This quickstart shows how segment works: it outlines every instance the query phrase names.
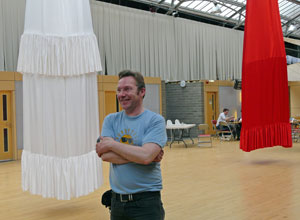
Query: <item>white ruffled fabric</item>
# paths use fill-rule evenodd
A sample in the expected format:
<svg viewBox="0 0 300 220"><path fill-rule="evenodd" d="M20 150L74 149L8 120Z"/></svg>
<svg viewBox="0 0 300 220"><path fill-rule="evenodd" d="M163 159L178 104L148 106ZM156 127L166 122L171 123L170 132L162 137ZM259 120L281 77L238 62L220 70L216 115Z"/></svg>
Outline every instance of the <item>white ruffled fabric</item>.
<svg viewBox="0 0 300 220"><path fill-rule="evenodd" d="M96 71L102 71L97 41L92 28L89 0L27 0L24 33L21 38L17 71L23 73L23 116L24 148L22 156L22 184L23 190L49 198L54 198L65 200L85 195L100 187L102 183L102 169L101 160L94 151L97 138L99 134L97 79Z"/></svg>
<svg viewBox="0 0 300 220"><path fill-rule="evenodd" d="M24 191L29 191L33 194L41 195L46 198L56 198L60 200L68 200L73 197L77 197L89 194L90 193L99 188L102 183L102 164L94 150L86 154L73 157L63 158L41 155L43 154L35 154L25 150L23 150L22 157L22 187Z"/></svg>
<svg viewBox="0 0 300 220"><path fill-rule="evenodd" d="M23 73L23 106L24 148L22 158L22 176L23 190L46 197L50 197L64 200L85 195L100 187L102 183L102 175L101 160L94 151L97 137L99 136L98 97L97 92L97 73L92 73L69 77L56 77L44 75Z"/></svg>
<svg viewBox="0 0 300 220"><path fill-rule="evenodd" d="M41 74L51 76L74 76L98 71L102 69L100 61L100 58L96 36L93 34L73 36L53 36L34 34L24 33L21 38L19 53L18 65L17 70L22 73Z"/></svg>
<svg viewBox="0 0 300 220"><path fill-rule="evenodd" d="M95 149L96 141L99 135L99 122L98 105L97 82L97 77L96 73L86 74L74 77L52 77L41 75L24 73L23 76L23 119L24 149L33 153L59 157L78 156L89 152Z"/></svg>

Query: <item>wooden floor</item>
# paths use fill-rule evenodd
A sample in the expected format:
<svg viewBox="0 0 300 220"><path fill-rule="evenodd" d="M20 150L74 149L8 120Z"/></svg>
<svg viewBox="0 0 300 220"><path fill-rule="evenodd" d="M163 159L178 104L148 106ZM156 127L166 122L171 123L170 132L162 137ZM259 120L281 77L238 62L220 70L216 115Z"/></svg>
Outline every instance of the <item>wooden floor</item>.
<svg viewBox="0 0 300 220"><path fill-rule="evenodd" d="M162 194L167 220L200 220L221 219L236 220L287 219L296 220L300 219L300 143L294 144L293 148L289 149L278 147L258 150L248 153L241 151L238 142L220 142L215 139L213 148L200 148L195 145L190 145L186 149L183 144L172 145L172 149L166 147L162 166L164 190ZM108 187L108 163L103 164L104 185L98 190L90 195L67 201L58 201L54 199L44 199L39 196L31 195L27 192L23 192L21 188L21 161L0 163L0 219L15 220L19 219L30 220L36 220L53 219L58 220L77 219L84 220L109 219L109 211L100 204L100 196Z"/></svg>

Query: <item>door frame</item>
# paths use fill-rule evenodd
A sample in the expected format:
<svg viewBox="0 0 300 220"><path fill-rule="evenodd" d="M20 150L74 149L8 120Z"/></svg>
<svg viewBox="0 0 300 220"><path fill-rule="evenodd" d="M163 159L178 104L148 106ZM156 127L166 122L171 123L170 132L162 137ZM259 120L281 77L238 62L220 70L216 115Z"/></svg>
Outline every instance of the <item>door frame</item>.
<svg viewBox="0 0 300 220"><path fill-rule="evenodd" d="M11 101L10 99L11 105L10 109L11 119L11 136L12 150L12 160L16 160L20 159L21 154L22 150L18 151L17 146L16 126L16 116L15 87L15 81L17 81L22 80L22 76L20 73L14 72L0 72L0 91L10 92L11 94Z"/></svg>
<svg viewBox="0 0 300 220"><path fill-rule="evenodd" d="M208 119L208 108L207 104L208 98L208 92L212 92L216 93L216 104L215 102L216 110L216 115L218 118L219 114L219 83L217 81L213 82L208 81L204 81L204 112L205 118L204 116L205 122L206 124L210 125L211 123L210 119ZM214 133L211 134L215 134L215 131Z"/></svg>
<svg viewBox="0 0 300 220"><path fill-rule="evenodd" d="M207 100L206 107L207 111L206 114L207 120L206 124L210 125L209 126L209 129L207 131L208 134L215 134L214 128L211 122L213 120L217 120L218 118L217 101L217 96L218 96L217 92L207 91L206 92L206 96ZM214 98L214 106L213 110L211 107L210 99L213 98ZM213 118L212 120L211 116L214 116ZM210 113L215 113L213 115ZM212 112L210 112L211 110L211 108L212 110Z"/></svg>
<svg viewBox="0 0 300 220"><path fill-rule="evenodd" d="M220 113L219 104L219 88L220 86L224 86L233 87L234 84L233 81L225 80L219 80L211 82L207 80L202 82L205 84L204 85L204 103L205 115L205 123L209 124L211 123L207 117L208 108L207 103L207 92L216 92L216 113L217 117L218 117Z"/></svg>

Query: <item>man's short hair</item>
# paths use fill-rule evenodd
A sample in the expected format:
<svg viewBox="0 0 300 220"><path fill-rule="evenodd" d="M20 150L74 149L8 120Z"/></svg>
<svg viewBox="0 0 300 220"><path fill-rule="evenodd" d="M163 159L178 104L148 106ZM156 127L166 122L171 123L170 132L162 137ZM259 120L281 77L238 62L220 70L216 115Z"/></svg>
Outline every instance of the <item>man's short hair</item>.
<svg viewBox="0 0 300 220"><path fill-rule="evenodd" d="M224 107L223 112L229 111L229 109L225 108Z"/></svg>
<svg viewBox="0 0 300 220"><path fill-rule="evenodd" d="M144 78L141 73L137 72L135 72L128 70L124 70L122 71L118 74L119 78L119 80L125 77L132 76L136 81L136 86L138 87L138 91L139 91L143 88L145 88L145 85Z"/></svg>

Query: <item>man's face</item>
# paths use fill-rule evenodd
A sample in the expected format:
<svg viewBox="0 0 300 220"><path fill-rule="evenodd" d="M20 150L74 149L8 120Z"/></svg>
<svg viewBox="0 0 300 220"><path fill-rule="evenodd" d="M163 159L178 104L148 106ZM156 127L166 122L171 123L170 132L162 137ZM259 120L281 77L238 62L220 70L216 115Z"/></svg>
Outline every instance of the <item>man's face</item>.
<svg viewBox="0 0 300 220"><path fill-rule="evenodd" d="M145 94L145 88L142 88L139 92L136 84L136 80L132 76L128 76L123 78L119 80L117 90L117 96L118 100L122 107L126 112L133 112L136 108L141 106L142 105L143 97Z"/></svg>
<svg viewBox="0 0 300 220"><path fill-rule="evenodd" d="M226 111L223 113L227 116L229 112L230 111Z"/></svg>

